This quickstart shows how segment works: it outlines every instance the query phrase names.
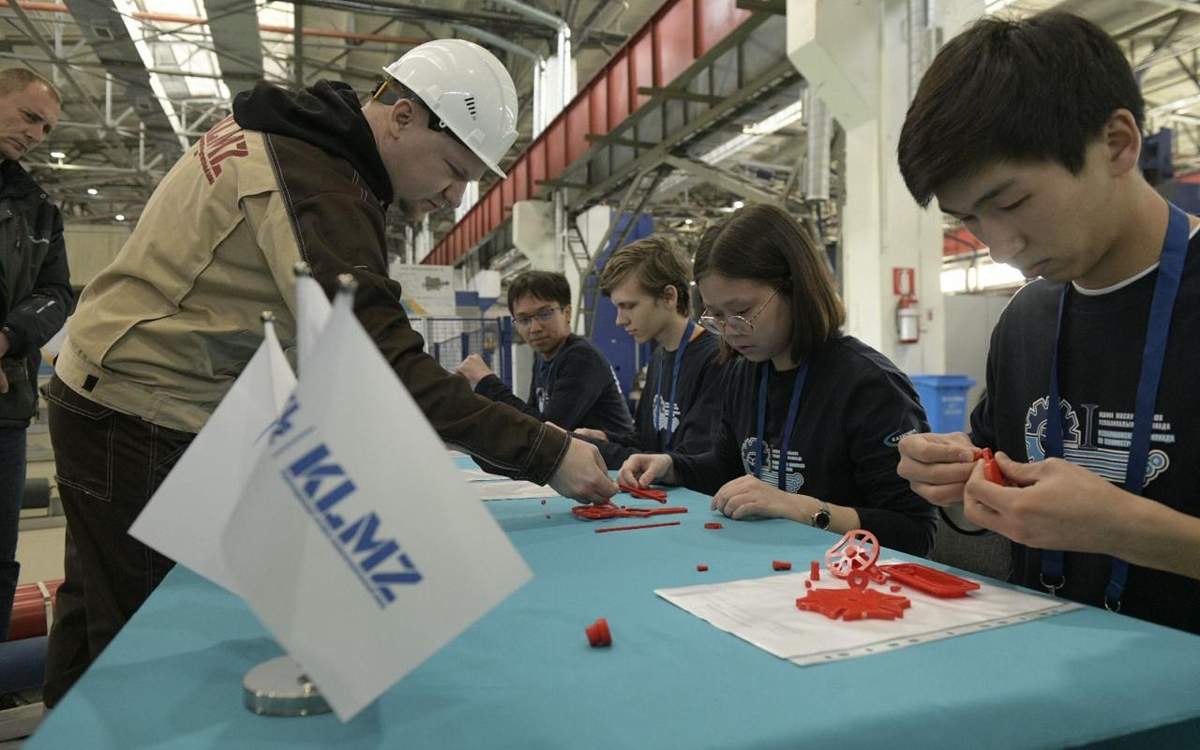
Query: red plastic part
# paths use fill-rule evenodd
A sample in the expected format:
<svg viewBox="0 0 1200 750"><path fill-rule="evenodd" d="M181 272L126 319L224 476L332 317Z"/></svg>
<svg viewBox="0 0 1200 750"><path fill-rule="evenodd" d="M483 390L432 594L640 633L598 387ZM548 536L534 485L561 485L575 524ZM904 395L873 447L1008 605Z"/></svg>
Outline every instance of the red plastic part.
<svg viewBox="0 0 1200 750"><path fill-rule="evenodd" d="M821 567L819 561L813 560L810 564L810 581L820 581L820 571Z"/></svg>
<svg viewBox="0 0 1200 750"><path fill-rule="evenodd" d="M880 553L880 546L878 540L871 532L861 529L847 531L825 554L825 566L836 577L845 579L854 571L865 571L875 565Z"/></svg>
<svg viewBox="0 0 1200 750"><path fill-rule="evenodd" d="M670 526L676 526L680 525L680 521L624 526L608 527L595 529L595 533L603 533L663 527Z"/></svg>
<svg viewBox="0 0 1200 750"><path fill-rule="evenodd" d="M599 618L591 625L584 629L591 647L600 647L611 646L612 642L611 633L607 622L605 618Z"/></svg>
<svg viewBox="0 0 1200 750"><path fill-rule="evenodd" d="M974 457L975 460L984 460L984 475L987 480L995 484L1003 486L1011 486L1011 484L1003 474L996 461L990 448L984 448L976 451Z"/></svg>
<svg viewBox="0 0 1200 750"><path fill-rule="evenodd" d="M806 580L805 582L805 586L807 589L811 589L813 585L812 580Z"/></svg>
<svg viewBox="0 0 1200 750"><path fill-rule="evenodd" d="M676 506L653 508L633 508L609 503L602 505L578 505L572 508L572 513L578 518L586 520L603 520L615 518L646 518L654 516L687 513L688 509L683 506Z"/></svg>
<svg viewBox="0 0 1200 750"><path fill-rule="evenodd" d="M628 493L635 497L654 500L665 504L667 495L665 490L649 488L642 488L626 485L619 485L620 491Z"/></svg>
<svg viewBox="0 0 1200 750"><path fill-rule="evenodd" d="M775 560L772 562L772 566L775 571L783 571L792 569L792 563L789 561Z"/></svg>
<svg viewBox="0 0 1200 750"><path fill-rule="evenodd" d="M900 585L893 584L889 586L890 591L894 593L898 592L902 589Z"/></svg>
<svg viewBox="0 0 1200 750"><path fill-rule="evenodd" d="M707 522L703 525L705 529L710 529L714 530L723 528L723 524L716 522Z"/></svg>
<svg viewBox="0 0 1200 750"><path fill-rule="evenodd" d="M695 569L700 572L706 572L709 570L709 566L705 564L698 564Z"/></svg>
<svg viewBox="0 0 1200 750"><path fill-rule="evenodd" d="M912 605L907 597L886 594L874 589L851 589L812 589L803 597L796 599L796 607L801 610L820 613L832 619L842 619L846 621L865 619L897 619L903 616L903 611Z"/></svg>
<svg viewBox="0 0 1200 750"><path fill-rule="evenodd" d="M946 572L915 563L901 563L879 566L892 580L928 594L941 598L956 598L965 596L969 592L981 588L979 583L950 574Z"/></svg>

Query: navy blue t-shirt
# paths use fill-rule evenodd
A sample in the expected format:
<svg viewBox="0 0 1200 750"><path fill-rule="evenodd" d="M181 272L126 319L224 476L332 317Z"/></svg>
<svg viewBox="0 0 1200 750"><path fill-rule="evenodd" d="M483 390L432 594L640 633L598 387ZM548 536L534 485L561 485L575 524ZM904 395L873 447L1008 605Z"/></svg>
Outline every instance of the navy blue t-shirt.
<svg viewBox="0 0 1200 750"><path fill-rule="evenodd" d="M1087 295L1072 288L1065 311L1058 366L1064 419L1064 458L1119 485L1124 481L1136 394L1151 300L1158 274L1156 270L1126 286L1101 295ZM993 332L988 358L986 394L970 417L974 444L1001 450L1015 460L1041 461L1057 310L1062 284L1039 280L1026 285L1010 302ZM1144 496L1191 516L1200 516L1200 395L1195 382L1200 370L1200 241L1193 237L1173 314L1154 418ZM1131 565L1121 607L1122 613L1200 634L1200 580ZM1068 552L1065 556L1065 584L1059 596L1101 607L1112 561L1107 556ZM1040 551L1014 544L1014 581L1039 590Z"/></svg>
<svg viewBox="0 0 1200 750"><path fill-rule="evenodd" d="M689 488L711 495L726 483L742 475L756 473L758 459L757 402L760 368L768 368L768 395L764 435L766 447L762 479L776 486L782 465L787 490L856 509L863 527L875 534L884 546L924 556L933 548L936 512L896 474L899 440L903 435L928 430L925 414L908 378L881 354L851 336L837 336L812 356L786 458L780 457L780 445L796 370L778 373L770 362L755 364L741 358L729 364L723 387L725 394L714 451L695 457L671 452L678 479Z"/></svg>
<svg viewBox="0 0 1200 750"><path fill-rule="evenodd" d="M568 431L581 427L600 429L613 436L626 437L633 431L633 421L612 367L604 356L591 342L572 333L550 360L538 354L535 358L528 400L522 402L495 374L484 377L475 387L477 393L498 402L505 403L543 421L551 422Z"/></svg>
<svg viewBox="0 0 1200 750"><path fill-rule="evenodd" d="M689 342L685 350L676 387L675 402L671 402L672 375L678 350L671 352L660 346L654 352L647 370L646 379L635 415L635 430L632 436L624 440L610 436L607 442L597 443L609 469L618 469L626 458L636 453L660 453L666 450L669 435L671 450L688 455L703 453L711 449L713 436L719 421L722 398L720 383L723 369L718 360L719 338L700 328L700 335Z"/></svg>

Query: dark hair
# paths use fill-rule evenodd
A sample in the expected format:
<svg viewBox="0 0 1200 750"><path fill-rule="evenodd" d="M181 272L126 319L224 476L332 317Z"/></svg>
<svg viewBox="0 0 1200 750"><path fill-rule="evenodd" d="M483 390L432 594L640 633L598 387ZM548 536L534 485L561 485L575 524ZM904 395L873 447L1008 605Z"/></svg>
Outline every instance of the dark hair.
<svg viewBox="0 0 1200 750"><path fill-rule="evenodd" d="M1117 109L1129 110L1140 129L1144 122L1144 102L1129 63L1115 41L1091 22L1063 12L1046 12L1020 21L985 17L946 44L924 75L901 130L898 148L899 167L909 191L920 205L927 206L936 190L949 181L971 175L997 161L1054 161L1076 175L1083 167L1086 148Z"/></svg>
<svg viewBox="0 0 1200 750"><path fill-rule="evenodd" d="M564 275L560 273L541 271L527 271L517 276L511 283L508 289L507 301L510 313L516 301L525 296L530 296L543 300L555 302L565 308L571 304L571 292L569 283Z"/></svg>
<svg viewBox="0 0 1200 750"><path fill-rule="evenodd" d="M60 93L50 80L26 68L13 67L0 70L0 96L6 96L10 94L24 91L33 84L40 84L46 87L61 107L62 102Z"/></svg>
<svg viewBox="0 0 1200 750"><path fill-rule="evenodd" d="M661 296L667 287L674 287L677 293L676 310L680 315L690 316L689 287L692 275L687 261L671 239L661 235L654 235L631 243L615 251L605 263L599 281L602 293L608 296L632 274L636 274L639 284L645 292L657 298Z"/></svg>
<svg viewBox="0 0 1200 750"><path fill-rule="evenodd" d="M807 359L817 349L833 337L845 322L845 311L836 289L826 256L820 246L800 223L783 209L773 205L763 204L747 206L733 213L726 221L702 235L692 269L697 280L714 273L733 279L751 279L776 287L780 295L788 298L792 309L792 359L797 362ZM723 358L732 357L732 351L722 339Z"/></svg>

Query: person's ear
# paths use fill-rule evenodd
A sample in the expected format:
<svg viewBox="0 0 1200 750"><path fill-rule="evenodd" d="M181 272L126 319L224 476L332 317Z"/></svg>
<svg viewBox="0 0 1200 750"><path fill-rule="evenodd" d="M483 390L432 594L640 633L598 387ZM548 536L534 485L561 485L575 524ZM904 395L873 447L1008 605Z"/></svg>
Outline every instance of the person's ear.
<svg viewBox="0 0 1200 750"><path fill-rule="evenodd" d="M659 297L664 306L673 311L676 309L679 297L679 293L675 285L667 285L661 290Z"/></svg>
<svg viewBox="0 0 1200 750"><path fill-rule="evenodd" d="M1126 109L1118 109L1112 114L1102 130L1102 136L1108 160L1110 174L1115 177L1123 175L1139 167L1139 161L1142 142L1140 130L1132 113Z"/></svg>
<svg viewBox="0 0 1200 750"><path fill-rule="evenodd" d="M411 100L400 98L389 110L388 128L389 134L393 137L398 137L400 132L404 130L419 124L420 112Z"/></svg>

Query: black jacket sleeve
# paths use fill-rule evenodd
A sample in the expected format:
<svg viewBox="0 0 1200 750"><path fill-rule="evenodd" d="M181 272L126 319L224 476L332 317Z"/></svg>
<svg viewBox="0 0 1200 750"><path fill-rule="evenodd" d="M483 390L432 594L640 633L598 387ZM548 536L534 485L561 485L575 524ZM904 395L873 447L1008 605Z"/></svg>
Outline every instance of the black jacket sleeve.
<svg viewBox="0 0 1200 750"><path fill-rule="evenodd" d="M672 450L671 455L678 483L702 494L713 495L726 483L744 474L745 470L741 457L740 446L732 425L732 410L738 408L733 388L729 388L721 399L721 415L716 429L717 433L709 450L701 454L690 455Z"/></svg>
<svg viewBox="0 0 1200 750"><path fill-rule="evenodd" d="M515 395L509 387L494 373L481 379L475 386L476 393L498 403L506 404L529 416L542 419L542 415L538 411L534 403L524 401Z"/></svg>
<svg viewBox="0 0 1200 750"><path fill-rule="evenodd" d="M932 550L936 526L936 510L912 490L908 483L895 472L899 459L896 436L908 431L928 431L924 412L910 383L900 372L876 370L858 382L848 397L843 418L857 487L861 493L857 510L863 528L875 534L884 546L925 557Z"/></svg>
<svg viewBox="0 0 1200 750"><path fill-rule="evenodd" d="M74 307L75 299L70 284L70 277L63 235L63 224L60 212L53 208L53 230L48 251L42 264L38 270L32 291L22 299L15 301L4 322L12 332L9 356L24 356L32 349L40 348L60 330Z"/></svg>

